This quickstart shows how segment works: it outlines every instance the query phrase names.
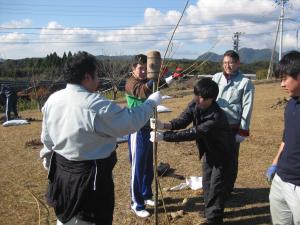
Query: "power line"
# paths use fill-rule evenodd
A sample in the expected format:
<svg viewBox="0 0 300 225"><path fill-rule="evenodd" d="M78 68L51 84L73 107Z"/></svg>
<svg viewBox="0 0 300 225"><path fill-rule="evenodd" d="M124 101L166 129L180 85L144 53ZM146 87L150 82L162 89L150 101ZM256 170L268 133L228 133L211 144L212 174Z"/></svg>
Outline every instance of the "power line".
<svg viewBox="0 0 300 225"><path fill-rule="evenodd" d="M16 3L12 2L5 2L5 7L1 8L14 7L11 9L15 9L15 7L28 7L32 8L47 7L57 7L61 8L63 7L74 8L78 8L78 7L82 9L87 8L91 8L93 9L99 7L99 8L112 9L141 9L150 8L150 6L144 5L141 4L137 5L128 6L128 4L122 5L116 5L94 4L75 4L73 1L72 4L61 4L63 3L55 4L49 4L49 2L46 3L48 4L43 4L35 2L31 4L27 2L20 2ZM230 6L226 7L227 6L205 6L205 8L201 8L202 12L204 10L210 10L214 9L215 10L222 9L222 11L234 12L235 10L240 13L240 9L234 9ZM166 2L166 5L160 5L165 2L162 1L158 7L157 5L157 9L167 9L171 10L170 4ZM257 6L258 10L260 8L266 8ZM151 8L156 7L151 5Z"/></svg>
<svg viewBox="0 0 300 225"><path fill-rule="evenodd" d="M153 42L166 41L170 41L167 39L147 39L145 40L115 40L97 41L16 41L12 42L6 41L0 41L0 44L76 44L103 43L127 43L133 42L131 43L140 42ZM173 39L174 41L193 40L199 40L213 38L215 37L210 37L208 38L179 38ZM216 35L215 38L217 37Z"/></svg>
<svg viewBox="0 0 300 225"><path fill-rule="evenodd" d="M50 36L57 37L55 36L63 37L61 36L70 37L74 36L77 37L91 35L97 35L98 38L105 38L113 36L116 37L121 36L119 37L132 36L145 36L164 35L168 35L171 33L167 32L162 32L164 31L153 33L116 33L108 34L110 33L105 34L95 33L86 33L88 32L82 33L70 33L72 34L64 33L44 33L46 34L40 33L33 33L29 32L21 33L0 31L0 35L1 33L8 34L26 34L37 35L41 37L45 37ZM266 35L274 33L273 31L268 31L270 32L250 33L243 33L245 37L246 36L261 35ZM199 39L203 39L216 38L221 36L207 36L209 37L199 38L190 38L191 40ZM178 35L182 34L186 35L186 31L178 31ZM218 30L210 30L210 32L223 30L228 28L221 28ZM295 31L295 29L287 29L284 31ZM26 39L30 41L34 40L38 40L36 39ZM9 43L13 43L11 42L6 42ZM142 41L144 40L139 40Z"/></svg>
<svg viewBox="0 0 300 225"><path fill-rule="evenodd" d="M25 15L39 16L40 15L54 16L73 17L78 16L91 17L95 17L108 16L106 15L112 16L115 18L124 18L124 19L129 17L132 18L139 18L143 16L144 15L144 11L135 11L137 12L127 14L127 11L107 11L89 12L89 10L83 10L80 12L67 11L61 12L57 12L56 10L50 11L38 11L40 12L34 11L27 12L22 11L18 11L14 9L1 11L1 8L0 10L1 14L6 15L14 14ZM223 14L232 15L232 10L227 12L223 12ZM138 15L136 14L139 13Z"/></svg>
<svg viewBox="0 0 300 225"><path fill-rule="evenodd" d="M0 26L0 31L1 29L6 30L56 30L63 30L67 29L70 30L87 29L96 30L100 29L107 30L116 30L114 29L121 30L130 30L134 28L135 29L142 29L147 30L147 29L168 28L173 28L175 24L165 24L163 25L147 25L131 27L126 26L102 26L72 27L57 28L37 27L12 27ZM232 26L232 23L200 23L198 24L182 24L178 26L181 27L190 27L190 28L202 26L213 27L219 27ZM265 20L258 20L254 21L250 21L248 22L257 23L261 23L265 24L266 22ZM278 21L276 20L271 20L267 22L273 22ZM250 26L248 25L242 25L245 26Z"/></svg>
<svg viewBox="0 0 300 225"><path fill-rule="evenodd" d="M14 42L6 41L0 41L0 44L69 44L87 44L112 43L120 42L121 43L140 42L152 42L167 41L170 39L149 39L139 40L135 39L133 40L114 40L94 41L46 41L33 41L28 40L26 41L12 41ZM202 37L192 38L175 38L174 41L186 41L191 40L189 41L196 40L207 40L215 38L230 37L232 36L230 35L223 35L219 36L211 36L200 38ZM269 31L271 32L251 33L245 34L245 36L258 35L266 35L274 33L274 31Z"/></svg>
<svg viewBox="0 0 300 225"><path fill-rule="evenodd" d="M0 34L10 34L14 33L21 34L29 35L50 36L75 36L85 35L98 34L100 33L87 33L86 30L79 30L73 30L75 31L83 31L84 33L77 32L75 33L64 33L60 32L54 33L53 32L49 33L26 32L18 33L19 32L5 31L0 31ZM170 34L170 30L164 31L162 30L158 32L154 32L149 33L147 29L142 29L144 30L138 29L138 31L143 33L137 33L133 27L132 31L135 31L135 33L115 33L113 34L115 36L129 36L134 35L138 36L161 35L166 35ZM215 29L210 29L206 31L208 32L215 32L225 30L232 27L229 24L227 28L227 26L221 26ZM244 27L249 27L249 25L239 25L241 26L237 26L233 27L236 29L237 28L241 29ZM178 30L177 33L180 34L185 34L188 32L185 30ZM188 29L197 28L197 26L192 26L194 27L188 27ZM70 29L66 28L61 31L69 30ZM108 33L107 33L106 36L113 35ZM116 29L118 31L122 31L124 30ZM198 31L203 33L203 30ZM91 29L90 29L90 31L96 31ZM195 30L193 30L193 32L198 32ZM148 33L146 33L142 32L144 31ZM103 35L103 36L106 34L100 34ZM187 27L186 25L185 28ZM59 30L61 29L60 27Z"/></svg>
<svg viewBox="0 0 300 225"><path fill-rule="evenodd" d="M283 20L288 20L293 22L300 23L300 20L295 19L291 18L283 18Z"/></svg>
<svg viewBox="0 0 300 225"><path fill-rule="evenodd" d="M38 15L36 16L42 15L55 16L74 17L82 16L85 17L93 17L108 16L112 16L112 12L99 12L91 13L87 12L86 14L78 13L74 13L70 12L69 14L54 12L56 13L38 12L27 13L25 12L16 12L15 10L11 10L13 11L1 12L1 14L9 14L16 13L20 15ZM129 18L127 17L133 18L137 18L141 17L142 14L143 16L143 12L140 12L140 15L126 14L124 11L124 14L123 14L119 12L115 12L117 13L113 15L114 18L118 17L119 18L125 18L123 17Z"/></svg>
<svg viewBox="0 0 300 225"><path fill-rule="evenodd" d="M107 9L108 8L112 8L131 9L143 9L147 6L145 5L140 4L138 5L134 5L128 6L126 0L124 5L119 4L117 5L93 4L77 4L73 2L71 3L73 4L61 4L63 3L55 4L49 4L48 0L46 4L42 4L39 2L35 2L31 4L27 1L28 2L20 2L16 3L12 2L5 2L5 6L16 7L41 7L59 7L78 8L76 7L85 8L92 8L99 7ZM167 2L166 1L166 5L161 5L165 2L160 2L159 9L169 9L171 8L169 3Z"/></svg>

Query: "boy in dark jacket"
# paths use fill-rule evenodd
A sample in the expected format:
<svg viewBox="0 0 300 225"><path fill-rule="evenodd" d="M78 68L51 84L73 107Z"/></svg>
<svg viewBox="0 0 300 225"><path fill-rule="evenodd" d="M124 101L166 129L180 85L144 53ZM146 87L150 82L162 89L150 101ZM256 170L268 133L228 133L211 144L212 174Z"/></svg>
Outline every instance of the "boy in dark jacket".
<svg viewBox="0 0 300 225"><path fill-rule="evenodd" d="M198 81L194 87L194 99L188 105L178 118L172 120L168 123L163 123L158 120L151 120L151 128L167 129L172 131L161 132L156 132L156 138L153 130L151 133L150 141L161 141L176 142L196 140L200 158L203 156L203 189L205 209L204 214L207 220L202 224L222 224L224 211L225 202L229 191L230 185L226 180L233 173L234 159L235 155L232 151L234 143L234 138L224 113L215 101L218 95L218 85L209 78L204 78ZM191 128L185 129L190 123L194 123ZM174 130L181 130L179 131L173 131Z"/></svg>

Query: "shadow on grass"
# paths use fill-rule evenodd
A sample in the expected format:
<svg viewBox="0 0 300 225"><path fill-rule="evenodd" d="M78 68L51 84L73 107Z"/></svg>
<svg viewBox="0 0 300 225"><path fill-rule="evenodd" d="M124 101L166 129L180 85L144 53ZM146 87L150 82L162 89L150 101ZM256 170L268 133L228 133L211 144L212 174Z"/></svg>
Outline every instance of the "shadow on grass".
<svg viewBox="0 0 300 225"><path fill-rule="evenodd" d="M231 208L234 210L225 212L224 218L229 219L223 224L230 225L242 225L267 224L271 224L271 220L269 206L269 188L235 188L233 194L226 204L226 208Z"/></svg>
<svg viewBox="0 0 300 225"><path fill-rule="evenodd" d="M229 199L226 204L227 209L224 215L225 223L223 224L230 225L270 224L271 224L268 194L269 196L269 188L236 188L233 195ZM199 212L201 216L204 210L203 198L200 194L199 197L188 198L188 201L184 207L182 204L183 198L172 198L168 197L164 199L167 212L175 212L180 210L184 210L187 213ZM164 213L164 209L161 205L158 210L159 213Z"/></svg>
<svg viewBox="0 0 300 225"><path fill-rule="evenodd" d="M176 169L172 168L169 168L165 173L159 176L160 177L170 177L180 180L185 180L185 177L183 175L177 174L175 173Z"/></svg>
<svg viewBox="0 0 300 225"><path fill-rule="evenodd" d="M266 225L271 224L270 216L266 215L253 215L253 217L249 218L240 218L237 220L232 221L228 221L224 222L224 225L257 225L262 224Z"/></svg>
<svg viewBox="0 0 300 225"><path fill-rule="evenodd" d="M269 188L235 188L229 200L227 201L226 206L230 208L236 207L240 207L245 205L261 203L268 203L269 201L269 197L268 199L269 193Z"/></svg>

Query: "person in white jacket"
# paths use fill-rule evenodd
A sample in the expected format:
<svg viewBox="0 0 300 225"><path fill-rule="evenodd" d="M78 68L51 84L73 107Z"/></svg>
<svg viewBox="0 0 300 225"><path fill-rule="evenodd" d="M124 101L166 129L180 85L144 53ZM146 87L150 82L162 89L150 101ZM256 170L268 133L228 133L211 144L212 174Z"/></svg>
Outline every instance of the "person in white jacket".
<svg viewBox="0 0 300 225"><path fill-rule="evenodd" d="M229 50L224 53L223 62L223 72L218 73L214 75L212 79L218 84L219 88L219 94L217 98L217 102L220 107L225 111L228 121L232 129L233 135L235 135L236 142L234 152L236 152L235 167L234 171L230 179L232 183L232 189L230 192L233 190L235 181L237 177L238 171L238 159L240 143L242 142L249 136L251 116L253 107L254 91L254 86L250 79L246 77L239 71L240 63L239 56L234 50Z"/></svg>
<svg viewBox="0 0 300 225"><path fill-rule="evenodd" d="M154 108L160 103L161 97L159 92L152 93L143 104L133 109L123 108L95 92L99 86L97 74L97 61L95 57L85 52L78 52L68 61L65 67L65 78L67 82L66 88L52 94L47 101L42 109L43 119L41 139L44 145L39 155L43 160L44 167L48 169L48 177L49 181L48 190L46 195L48 204L53 207L57 218L57 224L78 225L89 225L96 224L111 225L113 220L114 200L114 185L112 175L112 171L117 160L115 151L117 147L116 138L134 132L144 126L151 116Z"/></svg>

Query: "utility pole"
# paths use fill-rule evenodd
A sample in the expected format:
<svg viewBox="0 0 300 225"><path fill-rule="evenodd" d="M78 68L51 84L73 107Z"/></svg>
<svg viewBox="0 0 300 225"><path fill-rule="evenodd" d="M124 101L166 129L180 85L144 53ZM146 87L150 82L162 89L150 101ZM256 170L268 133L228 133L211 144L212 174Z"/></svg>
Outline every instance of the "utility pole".
<svg viewBox="0 0 300 225"><path fill-rule="evenodd" d="M233 41L233 50L237 52L238 52L239 48L239 43L240 39L239 38L242 33L243 32L235 32L233 38L232 37Z"/></svg>
<svg viewBox="0 0 300 225"><path fill-rule="evenodd" d="M283 30L284 12L284 5L290 0L275 0L275 3L281 6L281 12L277 25L276 34L274 44L272 51L271 57L268 70L267 79L267 80L270 79L273 73L273 71L274 55L276 48L277 40L279 32L280 29L280 35L279 52L279 60L281 59L282 55L282 50L283 34Z"/></svg>
<svg viewBox="0 0 300 225"><path fill-rule="evenodd" d="M279 51L279 59L280 61L282 57L282 53L283 37L283 30L284 14L284 7L285 1L283 0L281 0L281 4L280 2L281 7L280 22L280 36Z"/></svg>
<svg viewBox="0 0 300 225"><path fill-rule="evenodd" d="M273 73L273 68L274 58L274 54L276 49L277 39L279 31L280 23L280 17L277 24L276 34L274 43L271 55L271 57L268 70L267 79L268 80L270 79Z"/></svg>
<svg viewBox="0 0 300 225"><path fill-rule="evenodd" d="M280 23L280 34L279 51L279 60L280 60L282 56L283 38L283 31L284 25L283 27L284 19L284 9L285 5L290 1L288 0L275 0L275 2L276 4L281 6Z"/></svg>

